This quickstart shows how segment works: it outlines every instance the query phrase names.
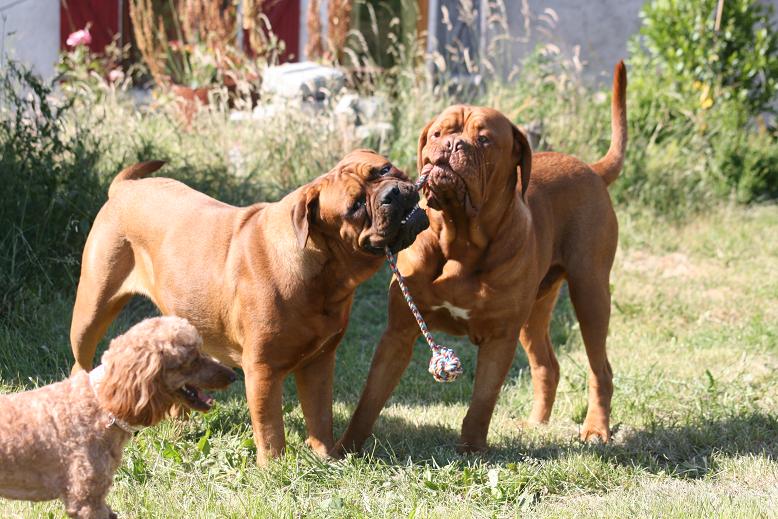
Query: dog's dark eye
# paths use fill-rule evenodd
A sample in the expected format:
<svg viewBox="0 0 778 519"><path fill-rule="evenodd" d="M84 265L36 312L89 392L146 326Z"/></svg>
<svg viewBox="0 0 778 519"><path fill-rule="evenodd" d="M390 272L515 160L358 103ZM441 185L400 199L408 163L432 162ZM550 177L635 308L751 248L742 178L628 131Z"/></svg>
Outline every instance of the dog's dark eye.
<svg viewBox="0 0 778 519"><path fill-rule="evenodd" d="M439 138L440 136L440 131L438 130L433 133L433 137L435 138Z"/></svg>
<svg viewBox="0 0 778 519"><path fill-rule="evenodd" d="M393 168L391 164L387 164L380 169L380 175L384 176L390 173L392 169Z"/></svg>
<svg viewBox="0 0 778 519"><path fill-rule="evenodd" d="M357 212L365 206L365 198L364 200L363 198L358 200L353 204L349 210L350 214L354 214Z"/></svg>
<svg viewBox="0 0 778 519"><path fill-rule="evenodd" d="M479 143L483 145L488 143L489 141L488 137L487 137L484 135L479 135L477 139Z"/></svg>

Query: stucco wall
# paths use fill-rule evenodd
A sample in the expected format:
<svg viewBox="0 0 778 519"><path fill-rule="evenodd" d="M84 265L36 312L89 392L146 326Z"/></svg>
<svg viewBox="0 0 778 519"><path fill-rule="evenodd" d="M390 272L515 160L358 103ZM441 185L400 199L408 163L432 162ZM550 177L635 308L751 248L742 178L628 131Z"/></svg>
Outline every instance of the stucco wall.
<svg viewBox="0 0 778 519"><path fill-rule="evenodd" d="M601 81L610 77L613 65L620 59L627 57L627 41L640 27L639 12L645 0L506 0L512 31L519 35L526 35L525 27L529 24L530 42L516 45L520 54L526 54L537 44L551 43L559 47L566 56L573 56L577 46L586 78ZM762 0L763 4L772 4L778 12L778 0Z"/></svg>
<svg viewBox="0 0 778 519"><path fill-rule="evenodd" d="M0 0L0 46L4 46L3 54L0 58L4 64L10 57L33 67L36 72L50 79L54 74L54 66L57 61L59 45L59 0Z"/></svg>
<svg viewBox="0 0 778 519"><path fill-rule="evenodd" d="M639 29L640 23L638 14L644 0L590 0L585 2L574 0L529 0L529 24L526 23L526 3L521 0L510 0L515 13L519 15L510 21L513 28L519 28L519 34L526 34L526 27L529 26L529 43L517 45L523 54L529 52L538 44L554 44L568 57L578 56L584 68L585 75L592 79L599 79L604 75L610 75L613 65L619 60L627 57L627 40Z"/></svg>

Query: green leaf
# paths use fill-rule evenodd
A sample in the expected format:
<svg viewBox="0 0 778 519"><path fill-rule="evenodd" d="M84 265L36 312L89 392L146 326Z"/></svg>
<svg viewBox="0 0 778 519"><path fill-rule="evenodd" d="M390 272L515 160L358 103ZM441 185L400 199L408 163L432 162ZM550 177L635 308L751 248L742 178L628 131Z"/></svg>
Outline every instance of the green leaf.
<svg viewBox="0 0 778 519"><path fill-rule="evenodd" d="M208 428L205 434L201 437L196 446L197 450L204 456L208 456L210 452L211 446L209 440L211 433L210 428Z"/></svg>

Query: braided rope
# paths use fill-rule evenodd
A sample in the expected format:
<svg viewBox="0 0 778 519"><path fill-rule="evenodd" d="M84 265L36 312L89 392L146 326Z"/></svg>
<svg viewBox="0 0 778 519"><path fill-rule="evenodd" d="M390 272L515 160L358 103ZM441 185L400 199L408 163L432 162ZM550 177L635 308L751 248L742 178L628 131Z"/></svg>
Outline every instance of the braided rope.
<svg viewBox="0 0 778 519"><path fill-rule="evenodd" d="M415 303L409 291L404 278L397 267L395 256L387 246L385 250L389 266L397 281L403 295L422 333L432 352L432 356L430 360L428 370L437 382L453 382L463 371L460 360L456 355L453 350L444 346L437 344L432 336L424 319ZM417 190L423 186L427 179L427 175L422 175L416 183Z"/></svg>

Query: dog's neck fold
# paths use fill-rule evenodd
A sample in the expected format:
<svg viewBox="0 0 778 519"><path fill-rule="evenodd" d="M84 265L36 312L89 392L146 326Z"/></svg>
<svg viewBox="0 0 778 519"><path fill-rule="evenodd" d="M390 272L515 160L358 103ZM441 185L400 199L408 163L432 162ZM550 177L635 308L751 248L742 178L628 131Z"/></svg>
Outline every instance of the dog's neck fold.
<svg viewBox="0 0 778 519"><path fill-rule="evenodd" d="M114 425L120 429L130 434L133 434L143 429L143 426L133 426L117 417L112 413L106 410L104 405L100 401L99 392L99 388L105 376L105 366L101 364L92 370L89 374L89 383L92 388L96 401L101 410L108 416L108 423L104 428L109 429Z"/></svg>
<svg viewBox="0 0 778 519"><path fill-rule="evenodd" d="M483 255L493 242L503 236L523 236L521 230L531 224L529 211L514 186L499 186L499 189L484 189L481 199L473 201L469 193L464 196L463 203L454 205L447 204L439 210L428 208L428 216L430 220L430 227L437 235L442 252L447 259L465 260L471 258L475 261ZM517 248L521 243L516 243Z"/></svg>

